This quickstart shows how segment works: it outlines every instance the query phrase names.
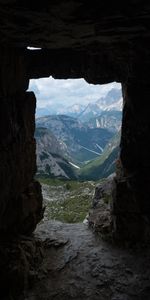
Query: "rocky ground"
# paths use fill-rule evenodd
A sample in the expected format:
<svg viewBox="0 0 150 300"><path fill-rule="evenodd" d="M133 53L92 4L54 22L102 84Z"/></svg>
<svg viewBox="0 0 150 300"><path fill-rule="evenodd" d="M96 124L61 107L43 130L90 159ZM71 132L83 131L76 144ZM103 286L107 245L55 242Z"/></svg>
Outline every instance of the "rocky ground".
<svg viewBox="0 0 150 300"><path fill-rule="evenodd" d="M44 249L44 258L42 263L39 268L34 287L26 293L25 300L48 300L52 299L59 300L116 300L150 300L150 250L136 247L128 249L119 247L109 242L103 240L84 224L64 224L60 222L48 221L38 226L35 235L43 241Z"/></svg>
<svg viewBox="0 0 150 300"><path fill-rule="evenodd" d="M48 185L43 186L44 203L50 203L54 205L57 201L63 205L67 198L74 197L79 200L77 196L88 192L92 202L90 202L91 208L88 217L88 224L81 223L68 223L52 220L48 220L48 212L50 208L47 208L44 220L38 225L34 234L30 237L20 236L8 242L4 239L0 246L0 260L2 268L0 270L0 299L5 300L93 300L150 300L150 249L149 245L133 245L129 244L119 245L112 239L110 214L111 194L113 178L110 178L96 185L95 193L93 198L93 183L86 185L83 183L79 184L69 182L69 185L57 183L53 188ZM20 292L24 287L25 291L20 298ZM72 204L67 212L69 216L69 210L73 209ZM48 193L51 188L51 194ZM79 206L80 210L83 206Z"/></svg>
<svg viewBox="0 0 150 300"><path fill-rule="evenodd" d="M85 182L71 181L66 181L52 180L50 181L42 182L42 190L45 208L44 221L49 220L56 220L61 221L67 223L74 223L83 222L87 215L92 205L92 200L94 192L96 186L96 182L89 181Z"/></svg>

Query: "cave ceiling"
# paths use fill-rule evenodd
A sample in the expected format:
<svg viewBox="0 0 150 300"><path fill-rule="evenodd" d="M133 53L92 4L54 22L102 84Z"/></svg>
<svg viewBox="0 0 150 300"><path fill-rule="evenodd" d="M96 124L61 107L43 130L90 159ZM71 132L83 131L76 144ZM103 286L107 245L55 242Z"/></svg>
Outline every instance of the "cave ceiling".
<svg viewBox="0 0 150 300"><path fill-rule="evenodd" d="M52 57L53 62L58 61L61 65L61 61L66 61L68 59L76 64L81 64L81 60L89 61L94 65L101 65L101 72L105 75L99 80L103 83L114 80L119 81L123 81L134 71L141 73L141 67L144 61L148 71L150 62L150 3L147 1L136 0L128 1L112 1L94 1L90 2L83 0L61 0L41 1L29 0L31 1L0 0L0 38L2 46L12 47L16 47L24 49L28 46L33 47L39 47L43 49L40 54L38 53L29 55L27 50L26 53L27 61L35 60L35 64L38 60L42 69L42 60L46 63L50 63L50 68L53 68L52 64L47 57ZM35 70L29 70L31 78L41 76L47 71L45 69L43 73ZM80 72L77 71L69 74L73 78L83 75L80 67ZM86 68L86 73L88 73L88 68L90 64ZM98 67L97 73L100 71ZM104 73L108 73L107 77ZM59 77L56 73L55 77ZM65 78L65 74L61 75Z"/></svg>

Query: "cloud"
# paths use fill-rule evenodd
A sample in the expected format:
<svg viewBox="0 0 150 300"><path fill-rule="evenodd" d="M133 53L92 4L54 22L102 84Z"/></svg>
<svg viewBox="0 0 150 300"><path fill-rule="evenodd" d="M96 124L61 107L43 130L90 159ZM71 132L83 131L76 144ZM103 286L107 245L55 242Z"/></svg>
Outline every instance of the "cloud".
<svg viewBox="0 0 150 300"><path fill-rule="evenodd" d="M40 94L40 89L39 91L38 85L36 81L37 80L32 80L32 84L30 81L30 85L29 89L33 91L34 91L35 95L36 93L37 99L39 94ZM30 87L31 87L31 88L30 89Z"/></svg>
<svg viewBox="0 0 150 300"><path fill-rule="evenodd" d="M49 78L45 78L34 80L36 79L30 80L29 90L35 92L37 100L37 105L39 108L48 107L48 106L60 104L65 106L69 106L75 103L87 104L92 101L95 101L101 97L106 95L111 88L116 88L120 89L120 84L115 82L109 84L101 85L97 85L89 84L83 79L77 79L57 80L50 77Z"/></svg>

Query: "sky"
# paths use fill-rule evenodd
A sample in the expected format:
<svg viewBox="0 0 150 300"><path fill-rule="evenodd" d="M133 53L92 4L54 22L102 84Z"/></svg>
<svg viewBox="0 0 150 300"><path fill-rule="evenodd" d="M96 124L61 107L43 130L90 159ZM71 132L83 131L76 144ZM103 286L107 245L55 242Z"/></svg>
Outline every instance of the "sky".
<svg viewBox="0 0 150 300"><path fill-rule="evenodd" d="M50 77L48 78L36 79L30 80L29 90L34 91L37 99L37 105L39 108L43 108L52 106L60 104L65 107L78 103L85 105L91 102L91 101L95 101L104 96L113 88L117 88L120 89L120 84L115 82L109 84L101 85L97 85L89 84L83 79L74 79L60 80Z"/></svg>

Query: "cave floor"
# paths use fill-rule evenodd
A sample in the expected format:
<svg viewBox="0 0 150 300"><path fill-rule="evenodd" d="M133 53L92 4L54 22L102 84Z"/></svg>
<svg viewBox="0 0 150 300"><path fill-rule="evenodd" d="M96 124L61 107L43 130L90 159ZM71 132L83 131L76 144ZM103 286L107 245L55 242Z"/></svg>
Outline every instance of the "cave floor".
<svg viewBox="0 0 150 300"><path fill-rule="evenodd" d="M96 235L85 224L64 224L57 222L48 221L38 226L35 236L43 240L44 246L44 258L39 270L38 275L33 288L29 290L25 298L27 300L72 300L70 299L79 300L127 300L131 299L142 300L150 300L150 250L145 248L133 247L129 249L121 248L102 240Z"/></svg>

